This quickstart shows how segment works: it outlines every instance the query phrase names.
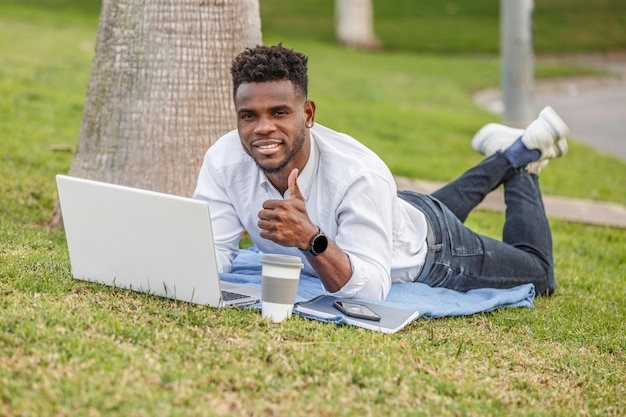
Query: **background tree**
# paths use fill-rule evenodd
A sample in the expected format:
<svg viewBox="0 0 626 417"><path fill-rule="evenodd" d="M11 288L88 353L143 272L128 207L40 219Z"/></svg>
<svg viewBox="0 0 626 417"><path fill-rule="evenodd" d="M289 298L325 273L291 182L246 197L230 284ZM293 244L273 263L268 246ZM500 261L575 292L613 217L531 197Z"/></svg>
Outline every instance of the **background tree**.
<svg viewBox="0 0 626 417"><path fill-rule="evenodd" d="M229 72L231 61L244 48L262 43L258 0L103 0L90 82L76 152L69 171L70 175L190 197L193 191L202 159L207 148L223 133L235 127L234 107L232 101L232 83ZM63 225L58 203L52 221L52 227Z"/></svg>
<svg viewBox="0 0 626 417"><path fill-rule="evenodd" d="M335 0L335 10L336 30L337 40L342 45L362 49L372 49L377 48L380 44L375 35L373 21L373 7L372 0Z"/></svg>

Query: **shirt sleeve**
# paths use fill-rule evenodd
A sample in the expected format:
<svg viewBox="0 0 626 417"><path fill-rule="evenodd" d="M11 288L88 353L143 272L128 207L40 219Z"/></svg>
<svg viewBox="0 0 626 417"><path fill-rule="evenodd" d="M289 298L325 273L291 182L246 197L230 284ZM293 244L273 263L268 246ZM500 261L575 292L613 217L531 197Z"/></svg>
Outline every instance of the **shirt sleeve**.
<svg viewBox="0 0 626 417"><path fill-rule="evenodd" d="M227 193L223 178L223 173L215 169L214 164L212 164L209 152L206 153L199 175L195 192L193 197L200 200L207 201L209 205L212 228L216 251L219 272L231 272L233 265L233 261L239 252L239 242L244 228Z"/></svg>
<svg viewBox="0 0 626 417"><path fill-rule="evenodd" d="M391 276L390 276L393 242L392 220L394 199L396 194L395 184L390 184L388 180L373 173L366 173L348 185L336 211L336 233L333 240L349 257L352 267L352 275L349 281L337 292L332 295L353 298L360 298L378 300L385 299L391 287Z"/></svg>

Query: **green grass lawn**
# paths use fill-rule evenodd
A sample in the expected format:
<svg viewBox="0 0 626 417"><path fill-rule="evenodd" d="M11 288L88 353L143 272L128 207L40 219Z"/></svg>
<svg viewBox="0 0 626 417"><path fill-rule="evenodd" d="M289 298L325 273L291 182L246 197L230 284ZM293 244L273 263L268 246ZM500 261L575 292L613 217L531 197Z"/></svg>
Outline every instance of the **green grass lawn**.
<svg viewBox="0 0 626 417"><path fill-rule="evenodd" d="M498 54L499 49L499 0L463 0L451 1L429 0L373 0L375 32L387 49L402 50L417 53L459 54L476 53ZM595 51L599 52L626 49L626 3L620 0L594 0L592 8L588 2L577 0L534 1L533 26L534 49L541 54L557 54ZM334 0L300 0L293 2L278 0L260 0L264 32L275 34L285 40L303 38L329 42L334 41Z"/></svg>
<svg viewBox="0 0 626 417"><path fill-rule="evenodd" d="M552 221L558 289L554 297L537 299L533 309L506 309L467 317L418 321L393 336L295 318L276 325L263 320L257 311L206 308L72 280L64 233L46 228L56 197L54 175L68 171L80 126L97 26L98 2L71 0L6 0L0 4L0 254L0 416L158 416L253 415L367 416L422 415L455 416L511 415L532 416L623 416L626 412L626 303L626 235L623 230ZM486 45L477 55L463 53L462 42L453 36L454 24L447 26L446 45L422 52L422 46L402 46L405 37L381 29L378 34L394 47L378 54L339 50L323 32L330 27L328 1L283 2L262 0L266 43L283 42L310 55L311 97L318 103L317 121L352 134L376 150L398 175L446 181L480 159L468 146L471 134L495 118L471 102L472 91L498 84L498 59ZM598 153L572 138L570 155L549 165L541 177L545 193L626 203L626 162ZM586 30L569 31L578 38L589 32L588 50L611 50L617 36L594 36L624 16L616 2L595 2ZM537 30L551 21L552 29L575 28L577 11L584 3L564 0L537 5ZM498 14L479 1L454 2L468 22L473 12L484 27L485 46ZM398 23L395 33L433 28L450 16L433 17L439 2L424 0L425 14L420 23ZM486 234L499 237L503 214L480 212L468 219L471 226ZM269 11L278 10L273 18L290 16L294 26L315 21L310 33L295 34L271 18ZM538 76L572 75L586 70L571 67L539 65ZM397 1L397 13L409 16L411 0ZM558 38L544 52L560 51ZM382 3L376 2L379 13L393 14Z"/></svg>

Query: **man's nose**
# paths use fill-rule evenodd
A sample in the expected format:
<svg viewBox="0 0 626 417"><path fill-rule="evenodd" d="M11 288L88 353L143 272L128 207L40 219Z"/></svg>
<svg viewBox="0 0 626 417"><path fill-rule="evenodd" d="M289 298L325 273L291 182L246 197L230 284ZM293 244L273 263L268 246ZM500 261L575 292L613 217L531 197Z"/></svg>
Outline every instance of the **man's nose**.
<svg viewBox="0 0 626 417"><path fill-rule="evenodd" d="M260 135L267 135L267 134L272 132L276 129L274 124L272 120L268 117L263 116L258 119L258 122L255 127L255 133L259 134Z"/></svg>

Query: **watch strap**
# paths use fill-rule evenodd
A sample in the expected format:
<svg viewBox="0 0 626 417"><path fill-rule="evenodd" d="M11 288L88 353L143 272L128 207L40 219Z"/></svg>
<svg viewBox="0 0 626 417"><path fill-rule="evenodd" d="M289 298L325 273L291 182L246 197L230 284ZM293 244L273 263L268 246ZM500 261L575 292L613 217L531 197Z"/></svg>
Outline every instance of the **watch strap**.
<svg viewBox="0 0 626 417"><path fill-rule="evenodd" d="M324 233L318 226L318 231L311 240L307 249L298 249L303 253L308 256L317 256L323 253L326 249L328 245L328 239Z"/></svg>

